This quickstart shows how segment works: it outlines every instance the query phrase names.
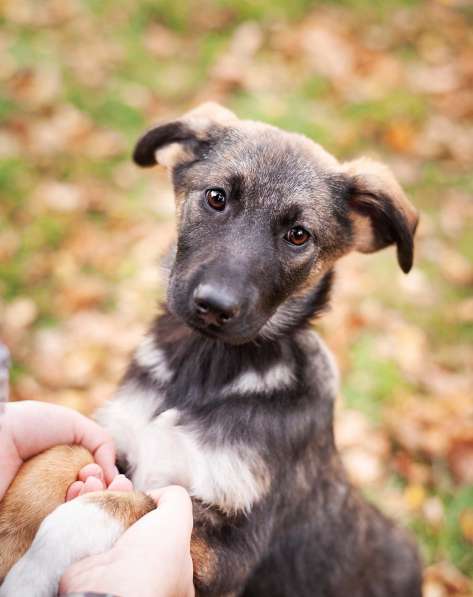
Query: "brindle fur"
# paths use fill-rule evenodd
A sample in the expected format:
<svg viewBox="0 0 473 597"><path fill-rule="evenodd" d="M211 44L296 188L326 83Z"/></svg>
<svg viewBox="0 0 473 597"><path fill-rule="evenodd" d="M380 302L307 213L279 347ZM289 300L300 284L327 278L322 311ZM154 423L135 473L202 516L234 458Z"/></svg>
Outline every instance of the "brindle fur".
<svg viewBox="0 0 473 597"><path fill-rule="evenodd" d="M170 434L170 466L160 483L180 482L172 475L191 455L201 467L203 456L226 457L211 469L208 487L192 486L193 461L185 471L194 504L195 523L191 547L197 592L200 596L300 597L421 597L421 568L417 551L409 537L360 496L347 480L334 443L332 420L337 381L330 356L309 323L327 308L335 260L352 250L370 252L395 243L400 266L406 273L412 265L417 215L389 170L376 162L362 159L342 164L309 139L259 123L243 121L216 104L206 104L176 121L152 129L138 142L134 156L138 165L151 166L158 162L169 168L176 195L178 228L177 246L172 252L167 304L150 329L143 349L135 354L115 400L106 405L99 420L115 435L121 465L141 491L152 487L138 486L140 459L157 471L166 456L153 445L154 433ZM218 326L204 321L196 310L194 291L203 283L235 302L234 317ZM229 202L225 211L216 213L205 202L205 190L216 186L225 191ZM283 239L287 229L301 224L311 232L310 242L302 247L291 246ZM101 505L129 519L130 504L104 497ZM141 496L132 509L142 514L153 505Z"/></svg>
<svg viewBox="0 0 473 597"><path fill-rule="evenodd" d="M210 103L171 123L152 129L138 143L134 155L136 163L149 167L159 161L169 168L176 195L178 215L178 241L170 276L166 312L156 320L150 333L174 373L171 380L161 384L135 360L131 364L123 383L131 381L158 394L155 415L172 408L179 411L181 425L191 424L198 430L203 444L214 447L251 446L263 461L270 484L249 511L230 513L195 499L195 524L193 546L196 586L199 594L286 597L418 597L421 593L421 568L416 549L408 536L363 499L347 480L333 440L334 379L327 354L308 324L327 306L335 260L355 248L367 253L395 243L401 268L406 272L411 268L417 215L390 172L375 161L359 160L342 165L309 139L257 123L242 121L221 107ZM203 326L193 311L192 292L203 281L229 290L237 298L241 314L219 330ZM257 392L222 396L222 388L247 368L263 374L280 361L294 364L295 381L290 387L261 396ZM300 221L314 232L311 247L300 251L284 245L283 231ZM205 205L205 188L224 188L228 198L228 214L213 213Z"/></svg>

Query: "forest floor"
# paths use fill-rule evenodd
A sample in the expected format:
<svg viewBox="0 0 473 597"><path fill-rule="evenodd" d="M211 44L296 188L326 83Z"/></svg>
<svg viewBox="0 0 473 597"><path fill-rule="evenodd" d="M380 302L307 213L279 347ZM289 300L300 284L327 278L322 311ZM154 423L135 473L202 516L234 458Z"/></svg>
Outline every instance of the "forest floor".
<svg viewBox="0 0 473 597"><path fill-rule="evenodd" d="M172 0L43 0L2 0L0 10L0 336L14 353L12 398L50 400L89 413L111 395L133 350L163 296L157 259L174 237L172 189L161 171L138 171L129 158L134 141L151 123L177 115L204 99L220 101L243 117L262 120L309 135L343 160L365 153L389 163L421 214L414 269L407 277L399 271L392 248L373 255L350 255L340 265L330 313L315 325L335 353L341 370L342 385L337 413L337 440L352 478L382 509L414 530L425 558L425 597L472 595L473 543L473 10L467 1L350 0L312 3L307 0L233 0L176 2Z"/></svg>

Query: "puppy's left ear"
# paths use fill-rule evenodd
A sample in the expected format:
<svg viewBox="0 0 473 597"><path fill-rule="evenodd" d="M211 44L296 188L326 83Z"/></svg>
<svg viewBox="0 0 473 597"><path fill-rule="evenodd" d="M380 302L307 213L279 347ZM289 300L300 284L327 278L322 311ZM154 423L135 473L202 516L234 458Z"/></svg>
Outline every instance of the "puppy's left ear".
<svg viewBox="0 0 473 597"><path fill-rule="evenodd" d="M133 152L133 159L138 166L147 167L159 164L171 169L177 165L195 159L200 151L204 150L221 127L230 124L238 118L232 112L214 102L207 102L188 112L177 120L159 125L149 130L138 141Z"/></svg>
<svg viewBox="0 0 473 597"><path fill-rule="evenodd" d="M418 221L418 213L409 201L391 171L385 166L373 160L366 158L361 158L341 165L345 180L348 185L348 200L354 235L354 248L361 252L373 252L395 243L397 247L397 254L399 265L405 273L409 272L413 264L414 244L414 236Z"/></svg>

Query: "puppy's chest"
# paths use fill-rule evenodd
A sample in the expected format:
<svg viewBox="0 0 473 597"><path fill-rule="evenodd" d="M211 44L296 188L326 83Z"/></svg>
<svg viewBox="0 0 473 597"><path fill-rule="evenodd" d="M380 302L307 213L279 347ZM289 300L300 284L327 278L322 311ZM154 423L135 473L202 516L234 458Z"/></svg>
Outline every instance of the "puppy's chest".
<svg viewBox="0 0 473 597"><path fill-rule="evenodd" d="M192 496L208 504L215 505L229 513L249 510L267 491L269 484L268 472L262 458L252 449L245 445L211 446L197 430L180 423L180 412L176 409L168 409L155 416L152 412L156 406L156 397L150 396L148 391L128 382L121 388L117 397L109 402L98 414L97 419L109 432L115 440L119 457L124 457L129 467L129 472L136 489L146 491L175 483L186 488Z"/></svg>

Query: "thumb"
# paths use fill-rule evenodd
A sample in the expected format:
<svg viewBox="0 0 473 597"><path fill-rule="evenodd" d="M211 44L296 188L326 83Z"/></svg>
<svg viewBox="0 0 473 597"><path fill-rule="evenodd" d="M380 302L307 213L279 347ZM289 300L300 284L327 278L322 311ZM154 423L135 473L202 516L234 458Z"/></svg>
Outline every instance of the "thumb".
<svg viewBox="0 0 473 597"><path fill-rule="evenodd" d="M168 545L173 544L189 547L193 527L192 508L192 503L189 495L183 487L177 486L171 486L148 493L155 501L158 507L144 516L131 526L117 542L117 546L122 547L132 542L135 550L141 547L146 550L159 546L165 541Z"/></svg>

